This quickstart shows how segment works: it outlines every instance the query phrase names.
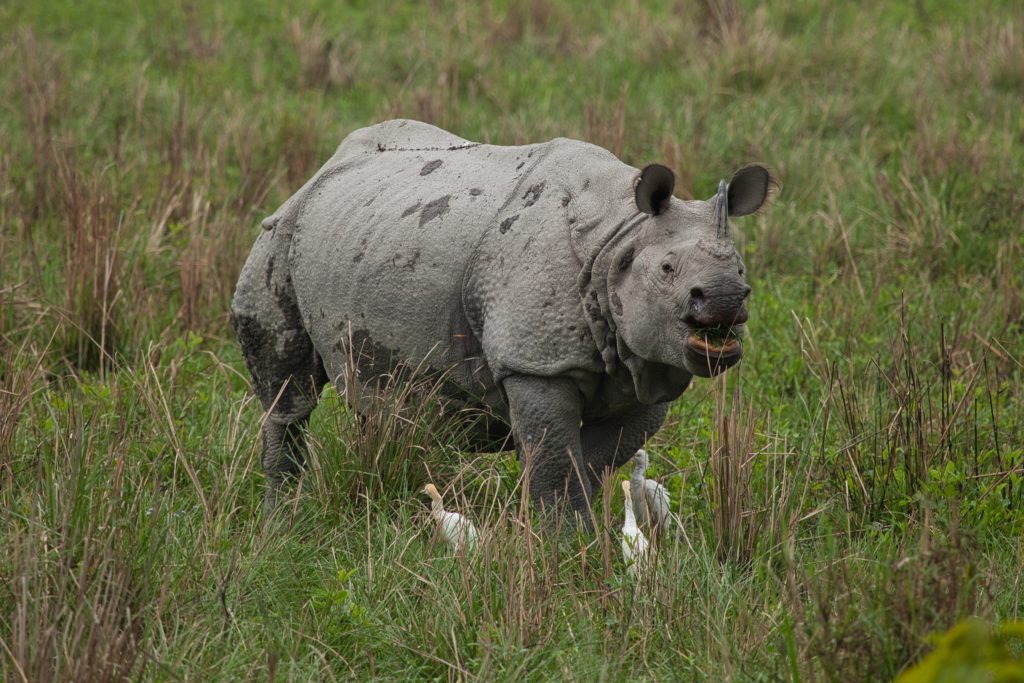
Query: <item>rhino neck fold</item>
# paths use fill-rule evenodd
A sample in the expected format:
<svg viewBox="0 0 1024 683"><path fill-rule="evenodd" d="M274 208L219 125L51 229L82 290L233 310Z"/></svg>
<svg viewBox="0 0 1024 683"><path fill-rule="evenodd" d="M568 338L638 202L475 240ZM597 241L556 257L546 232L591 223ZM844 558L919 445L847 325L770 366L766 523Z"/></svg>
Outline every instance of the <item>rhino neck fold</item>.
<svg viewBox="0 0 1024 683"><path fill-rule="evenodd" d="M607 225L597 221L573 231L573 248L582 265L577 284L586 319L596 347L601 355L607 374L628 387L631 383L638 400L646 405L675 400L687 387L693 377L685 370L649 361L635 355L618 333L612 309L613 293L609 280L610 276L619 265L617 260L629 253L628 243L648 215L639 212L614 225Z"/></svg>
<svg viewBox="0 0 1024 683"><path fill-rule="evenodd" d="M614 375L619 364L618 347L615 323L609 302L608 273L614 265L614 257L623 243L648 216L638 212L613 225L597 220L572 231L572 248L582 266L577 279L577 287L586 319L596 347L601 356L608 374Z"/></svg>
<svg viewBox="0 0 1024 683"><path fill-rule="evenodd" d="M621 337L617 337L618 353L623 365L628 369L636 396L641 403L649 405L666 402L678 398L689 385L693 376L686 370L672 366L651 362L633 354L625 345Z"/></svg>

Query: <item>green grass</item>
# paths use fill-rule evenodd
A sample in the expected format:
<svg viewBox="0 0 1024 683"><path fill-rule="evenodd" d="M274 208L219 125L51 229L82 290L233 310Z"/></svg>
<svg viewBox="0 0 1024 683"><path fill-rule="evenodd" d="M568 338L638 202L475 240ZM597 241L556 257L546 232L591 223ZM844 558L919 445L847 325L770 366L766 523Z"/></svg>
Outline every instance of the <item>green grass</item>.
<svg viewBox="0 0 1024 683"><path fill-rule="evenodd" d="M1024 190L1024 12L1009 2L754 3L725 0L619 3L601 12L584 2L290 3L78 3L57 1L0 5L0 340L0 672L6 680L457 679L506 680L887 680L928 654L931 637L969 616L998 623L1024 617ZM720 179L750 160L771 164L784 184L771 210L735 225L752 287L745 360L722 381L696 381L650 446L654 473L669 488L681 522L662 542L656 569L631 591L617 547L622 495L607 486L595 536L550 538L524 505L515 458L455 451L428 406L411 426L394 418L386 403L362 426L329 389L313 418L311 466L279 521L264 527L257 446L261 418L225 316L237 274L264 217L310 176L349 131L397 115L428 120L468 138L513 145L567 135L601 144L636 166L660 160L677 170L679 197L709 197ZM487 533L481 553L452 558L434 537L419 489L428 476Z"/></svg>

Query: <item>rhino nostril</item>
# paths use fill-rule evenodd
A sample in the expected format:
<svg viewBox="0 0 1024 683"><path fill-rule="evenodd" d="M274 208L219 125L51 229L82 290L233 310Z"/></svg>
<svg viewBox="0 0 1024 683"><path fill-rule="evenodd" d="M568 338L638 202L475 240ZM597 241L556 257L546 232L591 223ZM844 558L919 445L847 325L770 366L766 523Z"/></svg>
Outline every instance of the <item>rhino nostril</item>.
<svg viewBox="0 0 1024 683"><path fill-rule="evenodd" d="M742 298L745 299L748 297L752 290L753 289L749 286L745 286L742 294Z"/></svg>
<svg viewBox="0 0 1024 683"><path fill-rule="evenodd" d="M690 291L690 298L693 300L702 300L704 297L704 291L699 287L693 287Z"/></svg>

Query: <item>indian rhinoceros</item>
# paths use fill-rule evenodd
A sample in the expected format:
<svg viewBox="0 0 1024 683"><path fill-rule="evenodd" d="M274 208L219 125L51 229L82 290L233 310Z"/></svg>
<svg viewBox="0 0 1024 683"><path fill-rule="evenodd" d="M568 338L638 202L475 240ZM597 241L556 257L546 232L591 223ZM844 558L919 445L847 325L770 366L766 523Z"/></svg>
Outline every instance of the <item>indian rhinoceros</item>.
<svg viewBox="0 0 1024 683"><path fill-rule="evenodd" d="M729 217L754 213L765 203L774 180L762 165L742 167L709 201L684 201L673 197L674 172L662 165L633 168L598 146L565 138L520 147L472 143L428 124L396 119L351 133L316 174L267 219L240 276L230 312L257 395L268 413L263 426L261 462L268 479L267 504L272 507L278 483L301 470L305 449L304 428L325 382L374 381L403 364L444 372L446 394L460 405L482 408L491 416L467 438L466 447L481 451L503 450L513 442L522 464L528 458L530 498L542 508L564 503L588 526L590 502L604 475L627 461L662 424L670 402L680 396L695 375L709 377L739 361L749 285L730 234Z"/></svg>

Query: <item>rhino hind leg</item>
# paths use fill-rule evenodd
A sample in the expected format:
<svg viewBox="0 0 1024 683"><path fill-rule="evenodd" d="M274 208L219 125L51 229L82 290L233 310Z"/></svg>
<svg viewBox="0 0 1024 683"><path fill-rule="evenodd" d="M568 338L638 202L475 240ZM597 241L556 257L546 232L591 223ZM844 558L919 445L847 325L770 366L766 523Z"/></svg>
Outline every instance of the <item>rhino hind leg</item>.
<svg viewBox="0 0 1024 683"><path fill-rule="evenodd" d="M232 304L230 317L240 343L245 363L252 377L254 392L267 412L262 429L261 464L267 479L264 505L269 511L274 508L279 488L287 480L296 478L302 472L306 451L305 428L327 378L323 363L303 325L289 274L286 269L289 240L270 232L264 232L243 268Z"/></svg>

